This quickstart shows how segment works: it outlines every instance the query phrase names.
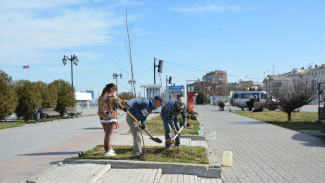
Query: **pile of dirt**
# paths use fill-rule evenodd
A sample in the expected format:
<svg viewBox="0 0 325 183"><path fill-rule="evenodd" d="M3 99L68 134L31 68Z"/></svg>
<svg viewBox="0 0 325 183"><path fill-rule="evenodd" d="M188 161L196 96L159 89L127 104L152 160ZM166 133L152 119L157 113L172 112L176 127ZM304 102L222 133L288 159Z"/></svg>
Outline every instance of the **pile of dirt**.
<svg viewBox="0 0 325 183"><path fill-rule="evenodd" d="M160 154L164 156L170 156L168 157L175 156L187 156L190 154L188 153L183 149L179 148L172 148L170 149L162 149L161 151L161 149L158 151L153 152L153 154L157 155Z"/></svg>

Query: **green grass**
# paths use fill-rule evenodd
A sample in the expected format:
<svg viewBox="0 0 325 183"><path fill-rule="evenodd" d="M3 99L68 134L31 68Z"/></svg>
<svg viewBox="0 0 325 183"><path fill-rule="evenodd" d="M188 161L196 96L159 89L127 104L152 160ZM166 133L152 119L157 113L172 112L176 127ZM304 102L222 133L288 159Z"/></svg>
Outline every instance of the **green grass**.
<svg viewBox="0 0 325 183"><path fill-rule="evenodd" d="M286 128L294 130L322 130L321 124L318 121L318 114L315 112L293 112L292 115L292 121L288 122L287 114L283 112L277 111L260 112L242 111L236 111L233 113L243 116L266 122L272 124Z"/></svg>
<svg viewBox="0 0 325 183"><path fill-rule="evenodd" d="M163 147L153 146L147 146L146 149L146 153L145 157L146 161L162 162L179 163L209 164L207 157L207 151L205 148L197 146L195 147L186 147L188 146L175 147L171 149L167 149ZM78 157L74 157L73 159L101 159L124 160L133 160L132 150L132 146L112 146L117 155L112 157L104 157L104 150L103 145L99 145L88 151ZM138 161L137 159L133 161Z"/></svg>
<svg viewBox="0 0 325 183"><path fill-rule="evenodd" d="M34 123L35 123L35 120L29 120L26 122L23 120L17 120L13 121L5 121L7 122L1 121L0 124L0 130L3 129L18 127L24 126L25 124ZM60 117L60 121L62 119L73 119L70 117L64 116L66 117ZM89 114L91 115L83 115L83 117L88 116L97 116L95 115ZM44 119L42 119L37 122L41 123L44 122ZM49 119L47 119L46 122L53 122ZM53 121L58 121L57 118L54 118ZM78 118L80 118L79 116Z"/></svg>
<svg viewBox="0 0 325 183"><path fill-rule="evenodd" d="M160 115L148 120L147 119L146 126L146 130L151 134L164 134L164 126L162 121ZM198 135L199 123L197 120L188 120L188 123L190 123L192 127L192 129L190 129L184 128L181 133L183 135ZM178 116L179 122L183 121L182 120L181 115ZM179 124L182 125L182 123Z"/></svg>
<svg viewBox="0 0 325 183"><path fill-rule="evenodd" d="M26 124L27 123L22 120L17 120L19 121L14 121L0 122L0 130L3 129L18 127L22 126Z"/></svg>

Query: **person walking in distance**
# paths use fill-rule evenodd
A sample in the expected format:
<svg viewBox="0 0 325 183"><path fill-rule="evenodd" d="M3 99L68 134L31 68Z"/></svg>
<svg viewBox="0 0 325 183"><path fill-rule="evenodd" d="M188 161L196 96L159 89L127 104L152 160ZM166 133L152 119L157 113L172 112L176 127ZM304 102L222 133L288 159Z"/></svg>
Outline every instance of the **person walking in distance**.
<svg viewBox="0 0 325 183"><path fill-rule="evenodd" d="M182 118L184 123L184 126L186 126L186 107L185 109L186 99L183 97L181 97L177 100L168 102L162 109L160 114L164 125L165 133L166 145L165 143L166 148L172 148L171 144L168 144L167 141L168 140L172 138L171 130L172 128L176 135L180 129L180 127L177 116L180 112L182 114ZM176 147L181 145L180 140L180 134L176 137L175 142Z"/></svg>
<svg viewBox="0 0 325 183"><path fill-rule="evenodd" d="M111 138L114 128L114 126L117 121L117 114L118 104L121 103L124 107L126 103L126 102L119 98L115 95L113 94L117 91L117 87L114 83L110 83L105 86L103 90L101 95L98 100L98 114L105 133L104 142L104 149L105 151L104 156L115 156L116 154L111 145Z"/></svg>
<svg viewBox="0 0 325 183"><path fill-rule="evenodd" d="M152 111L152 110L157 108L161 106L163 101L162 97L160 96L155 96L154 99L150 98L135 98L131 99L128 101L128 105L125 105L123 109L125 111L129 111L141 124L140 129L145 129L146 120L148 116ZM137 122L128 114L127 113L126 119L133 137L133 158L136 159L140 159L142 156L140 131L138 127L139 126Z"/></svg>

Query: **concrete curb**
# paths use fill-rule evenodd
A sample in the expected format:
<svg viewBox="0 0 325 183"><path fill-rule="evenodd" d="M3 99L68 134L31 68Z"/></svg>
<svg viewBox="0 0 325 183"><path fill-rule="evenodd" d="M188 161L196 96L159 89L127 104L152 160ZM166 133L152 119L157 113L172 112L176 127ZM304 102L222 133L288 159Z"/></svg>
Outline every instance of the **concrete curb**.
<svg viewBox="0 0 325 183"><path fill-rule="evenodd" d="M221 178L221 167L218 165L207 165L197 164L175 163L152 162L133 161L119 160L105 160L83 159L72 159L68 158L70 159L66 159L64 163L73 164L82 164L86 163L97 164L111 164L112 168L135 169L147 168L148 169L162 169L162 173L165 174L180 174L197 175L198 177L215 178Z"/></svg>

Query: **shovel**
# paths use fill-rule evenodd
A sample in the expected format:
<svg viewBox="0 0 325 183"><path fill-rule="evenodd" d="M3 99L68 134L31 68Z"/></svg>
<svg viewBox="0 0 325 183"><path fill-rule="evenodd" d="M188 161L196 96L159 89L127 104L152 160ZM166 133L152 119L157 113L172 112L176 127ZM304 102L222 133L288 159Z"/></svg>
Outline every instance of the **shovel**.
<svg viewBox="0 0 325 183"><path fill-rule="evenodd" d="M175 144L176 141L175 140L176 138L180 133L184 127L183 125L181 128L177 133L172 139L169 139L165 142L169 145Z"/></svg>
<svg viewBox="0 0 325 183"><path fill-rule="evenodd" d="M150 137L150 139L158 143L162 143L162 140L158 138L154 138L145 128L144 130ZM137 122L140 127L141 125L141 123L128 111L127 110L128 115L136 122ZM119 102L120 107L123 108L123 107Z"/></svg>

